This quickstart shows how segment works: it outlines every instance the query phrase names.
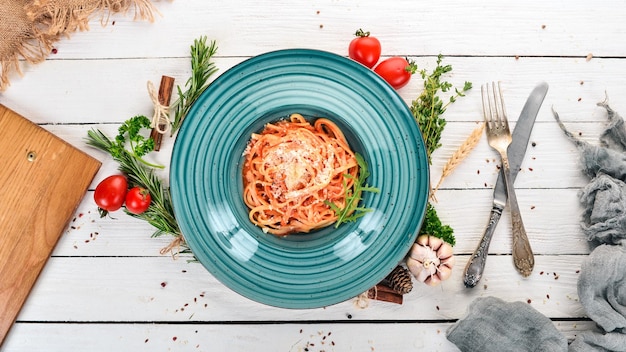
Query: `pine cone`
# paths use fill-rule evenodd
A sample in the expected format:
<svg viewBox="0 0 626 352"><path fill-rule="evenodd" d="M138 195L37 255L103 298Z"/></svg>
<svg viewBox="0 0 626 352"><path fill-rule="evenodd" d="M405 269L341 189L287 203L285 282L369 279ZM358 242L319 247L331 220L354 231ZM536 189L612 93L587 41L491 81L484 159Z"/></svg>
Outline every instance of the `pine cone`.
<svg viewBox="0 0 626 352"><path fill-rule="evenodd" d="M410 292L413 287L411 275L407 269L402 266L397 266L385 279L387 285L394 290L401 294L406 294Z"/></svg>

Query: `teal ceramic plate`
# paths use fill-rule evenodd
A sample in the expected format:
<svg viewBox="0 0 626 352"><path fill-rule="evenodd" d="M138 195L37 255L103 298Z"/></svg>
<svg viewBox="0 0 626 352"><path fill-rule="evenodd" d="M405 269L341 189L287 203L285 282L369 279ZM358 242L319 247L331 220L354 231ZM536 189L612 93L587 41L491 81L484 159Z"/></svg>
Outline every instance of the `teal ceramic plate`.
<svg viewBox="0 0 626 352"><path fill-rule="evenodd" d="M208 271L229 288L250 299L269 305L288 308L315 308L339 303L363 293L383 279L403 259L413 242L422 223L427 202L429 178L424 142L408 107L395 91L369 69L345 57L322 51L295 49L271 52L248 59L225 72L212 83L193 106L177 136L171 160L170 186L176 218L192 252ZM261 131L265 124L288 117L292 113L299 113L308 118L327 117L340 126L353 149L365 158L371 172L368 183L379 188L381 193L365 193L361 204L373 210L355 222L329 227L307 234L296 234L281 238L265 233L249 221L247 209L242 199L242 155L252 133Z"/></svg>

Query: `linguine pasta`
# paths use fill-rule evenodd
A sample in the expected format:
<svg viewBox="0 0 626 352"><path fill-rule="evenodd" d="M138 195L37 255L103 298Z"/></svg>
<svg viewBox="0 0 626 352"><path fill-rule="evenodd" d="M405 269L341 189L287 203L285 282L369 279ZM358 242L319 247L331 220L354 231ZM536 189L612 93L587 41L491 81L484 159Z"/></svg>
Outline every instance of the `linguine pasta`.
<svg viewBox="0 0 626 352"><path fill-rule="evenodd" d="M301 114L292 114L289 119L266 125L261 134L253 134L244 153L243 176L244 200L249 209L249 220L267 232L277 235L285 235L297 232L305 233L334 223L337 219L337 215L325 202L332 202L342 209L346 204L346 189L351 189L358 176L359 169L355 156L338 126L328 119L319 118L312 125Z"/></svg>

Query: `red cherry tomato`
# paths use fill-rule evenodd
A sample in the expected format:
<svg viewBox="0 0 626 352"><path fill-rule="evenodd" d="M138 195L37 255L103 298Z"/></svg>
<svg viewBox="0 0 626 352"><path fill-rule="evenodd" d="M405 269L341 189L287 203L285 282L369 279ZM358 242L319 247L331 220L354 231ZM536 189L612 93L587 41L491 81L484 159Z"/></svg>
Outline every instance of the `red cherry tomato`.
<svg viewBox="0 0 626 352"><path fill-rule="evenodd" d="M97 186L94 193L94 198L95 202L99 208L102 216L104 216L108 213L120 209L124 202L127 190L127 179L122 175L112 175L101 181Z"/></svg>
<svg viewBox="0 0 626 352"><path fill-rule="evenodd" d="M391 57L381 62L381 63L373 70L395 89L399 89L405 86L409 82L411 77L416 71L417 67L413 61L400 57Z"/></svg>
<svg viewBox="0 0 626 352"><path fill-rule="evenodd" d="M370 68L374 67L380 58L381 52L381 45L378 39L374 37L371 37L369 32L364 32L360 29L354 34L358 37L352 40L349 45L349 57L358 62Z"/></svg>
<svg viewBox="0 0 626 352"><path fill-rule="evenodd" d="M141 214L147 210L151 202L151 197L147 189L140 187L134 187L128 191L125 201L126 203L126 208L130 213L137 214Z"/></svg>

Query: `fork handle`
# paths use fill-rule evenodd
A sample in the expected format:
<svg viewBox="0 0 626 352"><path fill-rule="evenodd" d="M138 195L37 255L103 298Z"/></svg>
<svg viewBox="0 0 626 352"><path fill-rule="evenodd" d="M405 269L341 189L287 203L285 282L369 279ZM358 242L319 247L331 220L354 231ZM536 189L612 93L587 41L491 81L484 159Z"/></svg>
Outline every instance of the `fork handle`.
<svg viewBox="0 0 626 352"><path fill-rule="evenodd" d="M482 277L487 259L489 246L497 224L500 218L504 208L504 205L494 203L490 215L489 221L482 238L467 264L464 271L464 283L466 287L471 288L476 286Z"/></svg>
<svg viewBox="0 0 626 352"><path fill-rule="evenodd" d="M528 239L519 208L516 195L510 173L510 168L506 152L502 154L502 161L504 168L505 181L507 190L509 207L510 207L512 226L513 243L512 254L515 266L520 273L525 277L529 276L533 269L534 265L534 256Z"/></svg>

